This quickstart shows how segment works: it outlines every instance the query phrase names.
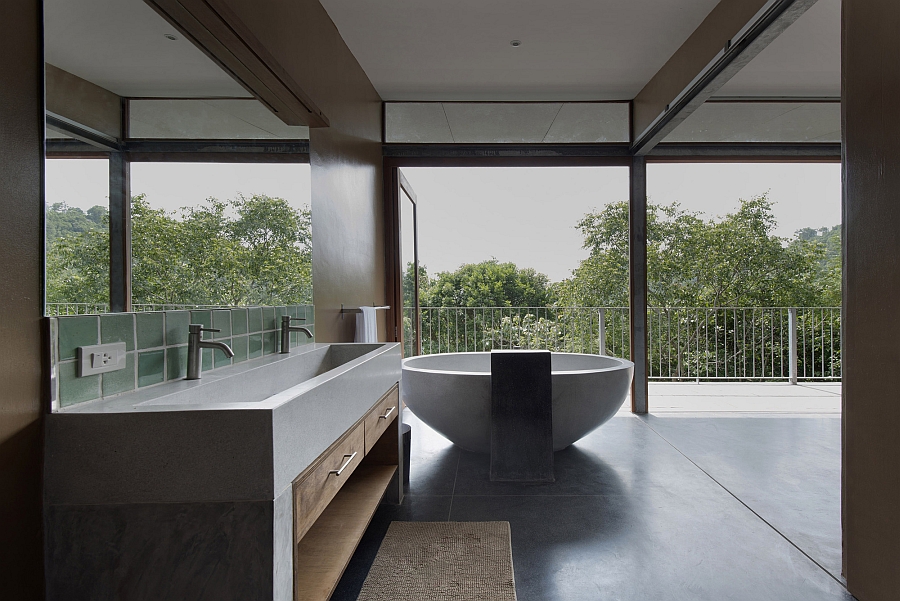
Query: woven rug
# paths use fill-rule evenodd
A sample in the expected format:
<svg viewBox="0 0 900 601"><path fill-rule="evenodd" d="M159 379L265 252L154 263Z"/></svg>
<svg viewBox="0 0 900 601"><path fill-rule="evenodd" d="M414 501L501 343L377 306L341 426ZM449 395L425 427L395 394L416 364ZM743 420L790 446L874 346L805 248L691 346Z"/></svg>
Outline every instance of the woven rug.
<svg viewBox="0 0 900 601"><path fill-rule="evenodd" d="M510 528L508 522L392 522L362 588L357 601L516 601L511 548Z"/></svg>

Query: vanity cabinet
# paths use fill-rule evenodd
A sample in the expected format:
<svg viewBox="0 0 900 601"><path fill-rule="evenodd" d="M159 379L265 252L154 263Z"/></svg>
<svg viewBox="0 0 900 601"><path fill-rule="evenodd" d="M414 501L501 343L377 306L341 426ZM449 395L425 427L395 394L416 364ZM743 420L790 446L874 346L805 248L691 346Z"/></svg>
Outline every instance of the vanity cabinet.
<svg viewBox="0 0 900 601"><path fill-rule="evenodd" d="M400 453L399 440L399 390L396 384L351 427L293 481L294 601L327 601L330 597L387 490L398 491Z"/></svg>

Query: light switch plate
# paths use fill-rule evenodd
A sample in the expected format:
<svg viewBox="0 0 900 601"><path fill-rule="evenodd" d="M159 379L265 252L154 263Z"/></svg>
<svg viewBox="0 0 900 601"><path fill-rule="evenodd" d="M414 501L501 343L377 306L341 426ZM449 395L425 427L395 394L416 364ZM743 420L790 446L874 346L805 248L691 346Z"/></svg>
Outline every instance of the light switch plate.
<svg viewBox="0 0 900 601"><path fill-rule="evenodd" d="M122 342L97 345L78 347L77 352L78 377L87 376L124 369L126 365L126 344Z"/></svg>

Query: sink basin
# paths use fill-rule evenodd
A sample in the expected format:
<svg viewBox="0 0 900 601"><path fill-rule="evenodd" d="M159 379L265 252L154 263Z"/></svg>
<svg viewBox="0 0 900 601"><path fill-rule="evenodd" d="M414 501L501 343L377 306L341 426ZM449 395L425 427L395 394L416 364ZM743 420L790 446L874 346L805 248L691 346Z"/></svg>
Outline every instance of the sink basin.
<svg viewBox="0 0 900 601"><path fill-rule="evenodd" d="M330 345L316 345L308 351L296 354L272 356L269 362L244 366L239 364L231 369L204 374L200 381L179 381L170 389L162 392L153 398L135 403L135 408L165 407L178 407L186 410L188 405L220 407L236 403L257 403L265 401L277 401L276 396L284 400L303 391L297 387L382 347L378 344L334 344Z"/></svg>

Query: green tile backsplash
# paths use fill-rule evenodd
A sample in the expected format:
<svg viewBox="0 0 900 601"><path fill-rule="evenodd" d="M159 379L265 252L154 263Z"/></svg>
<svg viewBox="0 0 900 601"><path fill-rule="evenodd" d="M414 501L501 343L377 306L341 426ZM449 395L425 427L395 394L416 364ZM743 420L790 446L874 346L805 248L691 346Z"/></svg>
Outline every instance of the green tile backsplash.
<svg viewBox="0 0 900 601"><path fill-rule="evenodd" d="M263 312L261 307L252 307L248 309L249 328L247 332L252 333L261 332L263 329Z"/></svg>
<svg viewBox="0 0 900 601"><path fill-rule="evenodd" d="M248 360L248 345L249 339L247 335L235 336L232 340L231 347L235 354L233 360L234 364Z"/></svg>
<svg viewBox="0 0 900 601"><path fill-rule="evenodd" d="M230 338L232 334L232 312L229 310L214 310L212 313L212 327L221 331L212 336L216 339L221 339Z"/></svg>
<svg viewBox="0 0 900 601"><path fill-rule="evenodd" d="M105 373L101 375L102 379L102 396L108 396L136 389L135 388L135 353L129 352L126 356L126 367L121 370Z"/></svg>
<svg viewBox="0 0 900 601"><path fill-rule="evenodd" d="M248 309L245 308L231 309L232 331L232 335L240 335L248 333Z"/></svg>
<svg viewBox="0 0 900 601"><path fill-rule="evenodd" d="M307 318L303 324L313 330L313 306L296 305L272 307L256 307L204 310L187 310L53 317L48 331L56 351L51 367L58 389L58 404L61 408L182 378L186 375L188 324L195 323L222 330L214 338L230 345L235 354L232 360L219 350L207 349L202 350L202 371L216 369L278 352L280 317L286 315ZM126 342L126 369L82 378L77 377L76 353L78 347L113 342ZM310 342L305 335L291 335L292 347ZM211 339L213 334L205 334L204 339Z"/></svg>
<svg viewBox="0 0 900 601"><path fill-rule="evenodd" d="M135 314L131 313L122 313L120 314L105 314L100 316L100 321L101 343L122 342L126 342L126 351L133 351L135 348L135 338L134 334L135 326Z"/></svg>
<svg viewBox="0 0 900 601"><path fill-rule="evenodd" d="M136 331L136 349L142 349L156 348L165 346L165 314L162 312L135 313Z"/></svg>
<svg viewBox="0 0 900 601"><path fill-rule="evenodd" d="M189 331L188 327L191 322L190 311L165 311L166 346L172 346L182 344L187 344Z"/></svg>
<svg viewBox="0 0 900 601"><path fill-rule="evenodd" d="M138 353L138 387L143 387L163 382L165 379L165 351L162 349Z"/></svg>
<svg viewBox="0 0 900 601"><path fill-rule="evenodd" d="M77 347L99 344L99 318L95 315L83 316L62 317L58 318L59 330L58 337L59 360L64 361L76 358Z"/></svg>

